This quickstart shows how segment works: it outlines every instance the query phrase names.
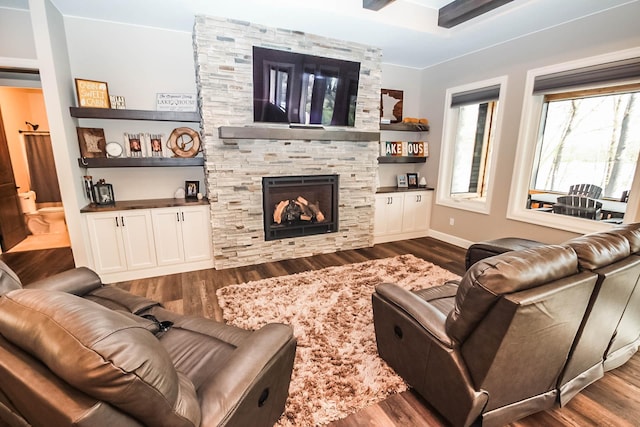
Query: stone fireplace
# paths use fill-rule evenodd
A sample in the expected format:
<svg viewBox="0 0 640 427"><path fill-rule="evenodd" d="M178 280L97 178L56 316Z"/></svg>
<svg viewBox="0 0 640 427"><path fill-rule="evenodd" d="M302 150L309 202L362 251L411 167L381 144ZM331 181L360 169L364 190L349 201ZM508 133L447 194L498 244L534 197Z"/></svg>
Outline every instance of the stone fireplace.
<svg viewBox="0 0 640 427"><path fill-rule="evenodd" d="M220 269L372 246L375 185L378 150L381 53L379 49L302 33L220 18L197 16L194 31L194 47L202 124L203 146L208 196L211 202L211 214L215 268ZM356 122L354 128L308 129L292 129L285 125L271 125L253 123L252 52L253 45L361 62L356 111ZM338 175L335 218L335 230L300 236L291 236L280 234L265 238L266 215L274 215L264 211L263 178L321 176ZM305 200L319 197L302 195Z"/></svg>

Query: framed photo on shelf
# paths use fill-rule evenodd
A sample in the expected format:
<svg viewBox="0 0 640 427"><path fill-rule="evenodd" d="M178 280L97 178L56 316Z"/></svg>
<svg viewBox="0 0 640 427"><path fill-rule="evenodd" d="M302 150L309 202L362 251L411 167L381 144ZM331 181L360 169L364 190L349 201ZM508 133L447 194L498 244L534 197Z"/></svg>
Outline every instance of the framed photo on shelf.
<svg viewBox="0 0 640 427"><path fill-rule="evenodd" d="M101 181L93 185L93 193L94 203L98 205L115 205L115 200L112 185Z"/></svg>
<svg viewBox="0 0 640 427"><path fill-rule="evenodd" d="M166 155L163 142L163 135L159 134L147 134L148 146L148 152L150 157L165 157Z"/></svg>
<svg viewBox="0 0 640 427"><path fill-rule="evenodd" d="M185 199L190 199L192 200L197 199L197 196L199 192L199 181L185 181Z"/></svg>
<svg viewBox="0 0 640 427"><path fill-rule="evenodd" d="M397 177L397 187L400 188L407 188L408 186L407 179L407 175L405 174L398 174Z"/></svg>
<svg viewBox="0 0 640 427"><path fill-rule="evenodd" d="M81 79L75 78L75 84L79 107L100 108L111 108L110 99L107 83L98 81Z"/></svg>
<svg viewBox="0 0 640 427"><path fill-rule="evenodd" d="M134 157L138 158L140 157L144 157L143 151L144 141L144 133L125 133L124 135L126 152L128 157Z"/></svg>
<svg viewBox="0 0 640 427"><path fill-rule="evenodd" d="M409 188L418 188L418 174L416 173L407 173L407 183Z"/></svg>
<svg viewBox="0 0 640 427"><path fill-rule="evenodd" d="M106 141L104 131L102 128L90 128L76 127L81 157L86 158L94 158L107 157L106 150Z"/></svg>

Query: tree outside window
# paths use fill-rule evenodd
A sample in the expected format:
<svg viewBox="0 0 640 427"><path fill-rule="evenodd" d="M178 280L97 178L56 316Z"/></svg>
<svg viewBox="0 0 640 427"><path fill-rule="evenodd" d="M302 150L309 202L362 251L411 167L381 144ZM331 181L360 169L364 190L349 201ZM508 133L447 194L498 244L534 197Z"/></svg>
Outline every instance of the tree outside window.
<svg viewBox="0 0 640 427"><path fill-rule="evenodd" d="M605 93L600 89L587 92L559 94L545 97L540 128L540 135L536 151L536 161L532 175L531 188L534 191L567 193L571 185L585 183L597 185L603 189L603 198L620 199L624 191L628 191L631 186L640 150L640 92Z"/></svg>

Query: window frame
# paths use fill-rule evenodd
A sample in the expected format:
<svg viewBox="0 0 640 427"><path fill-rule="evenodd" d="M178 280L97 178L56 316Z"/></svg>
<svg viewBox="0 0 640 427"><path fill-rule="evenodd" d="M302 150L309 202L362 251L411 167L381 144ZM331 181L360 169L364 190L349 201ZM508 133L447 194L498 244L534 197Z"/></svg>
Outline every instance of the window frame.
<svg viewBox="0 0 640 427"><path fill-rule="evenodd" d="M508 76L504 75L495 78L479 81L456 87L448 88L445 95L442 147L439 165L438 182L436 193L436 204L488 215L490 214L497 168L497 161L499 150L507 90ZM495 120L491 127L493 134L489 155L485 162L489 175L485 178L486 186L486 195L481 198L469 198L450 193L453 176L453 169L458 121L457 107L451 107L452 99L456 94L485 89L493 86L499 86L499 92L495 114Z"/></svg>
<svg viewBox="0 0 640 427"><path fill-rule="evenodd" d="M556 73L575 70L581 68L640 56L640 47L582 59L529 70L526 77L520 125L507 211L507 219L519 221L551 228L583 234L610 229L614 224L562 215L551 215L547 212L541 212L526 208L532 171L535 161L536 151L539 135L540 122L546 93L534 94L534 84L536 77ZM624 218L624 223L637 221L640 198L636 196L640 190L640 158L638 159L630 191L630 196ZM593 85L579 87L585 89L604 86L600 83ZM557 92L567 92L566 88Z"/></svg>

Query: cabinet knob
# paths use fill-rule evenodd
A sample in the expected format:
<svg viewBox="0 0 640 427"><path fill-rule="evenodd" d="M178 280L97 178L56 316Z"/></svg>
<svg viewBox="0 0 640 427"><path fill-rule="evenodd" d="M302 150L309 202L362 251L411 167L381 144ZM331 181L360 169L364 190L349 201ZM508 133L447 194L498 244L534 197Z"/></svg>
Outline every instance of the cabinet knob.
<svg viewBox="0 0 640 427"><path fill-rule="evenodd" d="M178 212L176 212L177 222L180 222L180 217Z"/></svg>
<svg viewBox="0 0 640 427"><path fill-rule="evenodd" d="M123 228L125 226L124 217L121 217L121 224Z"/></svg>
<svg viewBox="0 0 640 427"><path fill-rule="evenodd" d="M117 215L115 218L116 227L119 227L119 223Z"/></svg>

